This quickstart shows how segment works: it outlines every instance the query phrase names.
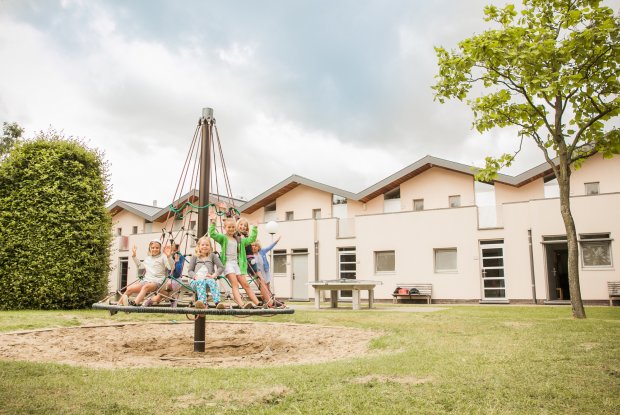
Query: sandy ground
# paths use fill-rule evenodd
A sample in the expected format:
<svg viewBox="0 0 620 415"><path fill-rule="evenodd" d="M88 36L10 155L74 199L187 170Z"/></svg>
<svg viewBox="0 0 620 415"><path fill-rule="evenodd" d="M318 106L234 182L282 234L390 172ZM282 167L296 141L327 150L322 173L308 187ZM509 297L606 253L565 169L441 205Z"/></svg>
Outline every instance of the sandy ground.
<svg viewBox="0 0 620 415"><path fill-rule="evenodd" d="M382 333L350 328L281 323L214 321L206 321L206 353L193 352L194 322L121 324L111 321L101 325L4 333L0 333L0 359L63 363L98 368L141 367L255 367L293 364L318 363L367 354L369 341Z"/></svg>

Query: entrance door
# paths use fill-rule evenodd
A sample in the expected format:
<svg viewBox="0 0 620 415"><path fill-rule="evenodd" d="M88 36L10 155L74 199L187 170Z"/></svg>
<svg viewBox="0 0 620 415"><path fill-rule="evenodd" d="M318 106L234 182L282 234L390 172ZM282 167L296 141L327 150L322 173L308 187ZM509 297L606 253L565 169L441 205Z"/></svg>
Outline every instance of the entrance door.
<svg viewBox="0 0 620 415"><path fill-rule="evenodd" d="M308 300L308 253L307 249L292 249L292 298L298 300Z"/></svg>
<svg viewBox="0 0 620 415"><path fill-rule="evenodd" d="M339 279L356 279L356 251L355 247L347 247L343 248L338 248L339 270ZM340 290L340 297L352 297L352 290Z"/></svg>
<svg viewBox="0 0 620 415"><path fill-rule="evenodd" d="M484 300L506 299L505 285L504 264L504 245L503 240L495 240L493 241L480 241L481 257L482 296Z"/></svg>
<svg viewBox="0 0 620 415"><path fill-rule="evenodd" d="M549 290L548 295L548 300L570 300L569 284L568 279L568 252L567 243L546 244L547 276Z"/></svg>
<svg viewBox="0 0 620 415"><path fill-rule="evenodd" d="M118 289L120 290L125 287L127 286L128 270L128 257L120 257L119 260L119 280L118 285L119 283Z"/></svg>

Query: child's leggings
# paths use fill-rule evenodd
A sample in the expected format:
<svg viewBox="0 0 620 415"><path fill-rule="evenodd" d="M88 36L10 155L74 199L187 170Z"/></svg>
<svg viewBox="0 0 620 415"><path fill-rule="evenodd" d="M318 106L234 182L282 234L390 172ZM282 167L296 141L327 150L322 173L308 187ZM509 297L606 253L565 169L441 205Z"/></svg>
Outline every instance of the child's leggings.
<svg viewBox="0 0 620 415"><path fill-rule="evenodd" d="M194 289L197 295L197 300L207 303L207 298L206 287L208 286L211 292L213 299L216 304L220 302L220 293L218 285L214 279L203 279L199 280L192 280L189 285Z"/></svg>

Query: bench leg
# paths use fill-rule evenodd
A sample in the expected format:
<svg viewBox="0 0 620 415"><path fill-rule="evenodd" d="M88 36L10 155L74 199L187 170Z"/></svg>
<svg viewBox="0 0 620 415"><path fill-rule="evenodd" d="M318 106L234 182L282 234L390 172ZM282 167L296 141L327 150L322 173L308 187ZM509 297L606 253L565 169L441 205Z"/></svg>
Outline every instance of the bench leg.
<svg viewBox="0 0 620 415"><path fill-rule="evenodd" d="M331 308L337 308L338 306L338 291L336 290L331 290L330 293L330 302Z"/></svg>
<svg viewBox="0 0 620 415"><path fill-rule="evenodd" d="M374 289L370 289L369 291L368 289L368 296L369 308L371 309L373 308L374 298Z"/></svg>
<svg viewBox="0 0 620 415"><path fill-rule="evenodd" d="M353 310L359 310L360 308L360 290L353 290L352 293L352 306Z"/></svg>
<svg viewBox="0 0 620 415"><path fill-rule="evenodd" d="M317 310L320 309L320 290L316 288L315 289L315 307Z"/></svg>

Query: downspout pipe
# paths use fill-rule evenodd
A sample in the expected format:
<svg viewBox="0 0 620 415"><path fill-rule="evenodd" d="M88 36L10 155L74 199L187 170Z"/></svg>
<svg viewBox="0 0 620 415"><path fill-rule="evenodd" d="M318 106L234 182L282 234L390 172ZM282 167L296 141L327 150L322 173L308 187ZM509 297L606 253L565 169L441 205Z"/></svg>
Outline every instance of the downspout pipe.
<svg viewBox="0 0 620 415"><path fill-rule="evenodd" d="M531 229L528 229L528 242L529 246L530 266L531 282L532 292L533 304L537 304L536 290L535 275L534 265L533 250L532 237L532 233Z"/></svg>

